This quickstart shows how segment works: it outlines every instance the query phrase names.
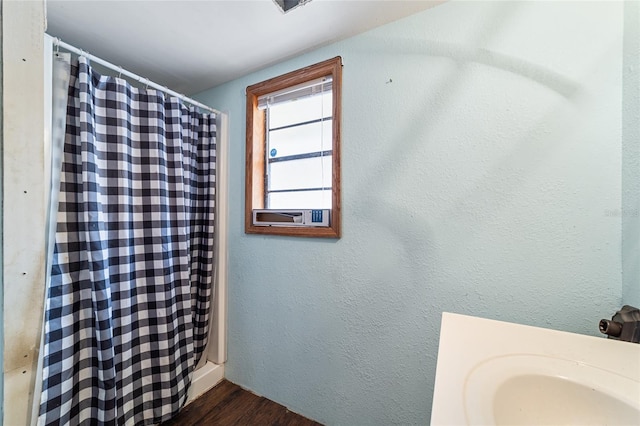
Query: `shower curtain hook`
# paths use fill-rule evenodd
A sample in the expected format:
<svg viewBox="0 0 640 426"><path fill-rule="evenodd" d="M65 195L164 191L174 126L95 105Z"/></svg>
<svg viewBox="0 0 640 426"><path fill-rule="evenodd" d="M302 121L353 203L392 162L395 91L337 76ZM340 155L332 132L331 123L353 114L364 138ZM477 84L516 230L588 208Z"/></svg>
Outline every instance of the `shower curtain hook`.
<svg viewBox="0 0 640 426"><path fill-rule="evenodd" d="M146 78L146 86L145 90L148 90L150 82L149 78Z"/></svg>
<svg viewBox="0 0 640 426"><path fill-rule="evenodd" d="M60 40L61 42L60 38L55 38L55 45L56 47L55 54L57 58L59 56Z"/></svg>
<svg viewBox="0 0 640 426"><path fill-rule="evenodd" d="M84 50L80 48L80 56L85 58L87 60L87 64L90 64L90 57L89 59L90 54L89 52Z"/></svg>
<svg viewBox="0 0 640 426"><path fill-rule="evenodd" d="M122 73L123 69L122 66L119 66L119 73L118 78L121 78Z"/></svg>

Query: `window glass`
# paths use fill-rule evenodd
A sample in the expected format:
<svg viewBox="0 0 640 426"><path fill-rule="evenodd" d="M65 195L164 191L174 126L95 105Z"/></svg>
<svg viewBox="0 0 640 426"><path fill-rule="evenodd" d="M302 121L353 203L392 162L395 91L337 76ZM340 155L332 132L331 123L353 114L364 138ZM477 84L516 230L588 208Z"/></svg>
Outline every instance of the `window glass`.
<svg viewBox="0 0 640 426"><path fill-rule="evenodd" d="M298 100L277 104L269 107L269 129L273 129L293 124L301 123L318 119L324 117L331 117L332 109L332 95L330 91L325 94L303 98Z"/></svg>
<svg viewBox="0 0 640 426"><path fill-rule="evenodd" d="M312 209L331 209L331 200L332 194L330 189L328 190L311 191L289 192L281 192L271 193L268 198L269 208L278 209L298 209L304 206L303 208Z"/></svg>
<svg viewBox="0 0 640 426"><path fill-rule="evenodd" d="M281 158L285 156L297 155L305 153L328 151L332 150L332 120L326 120L326 121L275 130L269 132L269 136L267 154L268 159L274 159Z"/></svg>
<svg viewBox="0 0 640 426"><path fill-rule="evenodd" d="M331 189L332 175L332 122L331 115L332 93L328 92L267 106L267 119L269 124L266 151L267 163L266 206L271 209L280 208L331 208L331 197L326 197L327 190Z"/></svg>
<svg viewBox="0 0 640 426"><path fill-rule="evenodd" d="M331 188L332 160L332 156L325 156L286 161L276 162L269 164L268 181L268 191L278 190L308 188ZM306 206L297 206L300 208L310 208Z"/></svg>

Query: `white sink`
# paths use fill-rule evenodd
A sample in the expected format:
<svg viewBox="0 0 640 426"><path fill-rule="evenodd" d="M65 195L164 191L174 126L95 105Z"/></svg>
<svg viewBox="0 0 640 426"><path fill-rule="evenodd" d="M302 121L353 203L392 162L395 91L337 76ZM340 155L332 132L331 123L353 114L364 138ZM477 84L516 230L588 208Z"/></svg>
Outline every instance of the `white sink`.
<svg viewBox="0 0 640 426"><path fill-rule="evenodd" d="M444 313L442 325L434 394L431 425L640 425L640 345L594 337L453 314Z"/></svg>

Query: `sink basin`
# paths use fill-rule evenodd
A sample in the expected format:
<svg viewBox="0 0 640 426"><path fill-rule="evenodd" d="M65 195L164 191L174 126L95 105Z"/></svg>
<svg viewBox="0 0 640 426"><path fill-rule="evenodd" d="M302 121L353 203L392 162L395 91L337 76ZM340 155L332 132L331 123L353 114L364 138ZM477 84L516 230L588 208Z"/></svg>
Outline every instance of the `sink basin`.
<svg viewBox="0 0 640 426"><path fill-rule="evenodd" d="M601 338L446 313L443 316L431 424L437 425L640 425L640 345Z"/></svg>
<svg viewBox="0 0 640 426"><path fill-rule="evenodd" d="M605 425L616 419L616 424L640 425L640 411L634 404L639 404L638 383L628 378L591 366L553 357L522 355L512 355L491 359L481 364L468 375L464 389L465 412L469 424L524 425Z"/></svg>

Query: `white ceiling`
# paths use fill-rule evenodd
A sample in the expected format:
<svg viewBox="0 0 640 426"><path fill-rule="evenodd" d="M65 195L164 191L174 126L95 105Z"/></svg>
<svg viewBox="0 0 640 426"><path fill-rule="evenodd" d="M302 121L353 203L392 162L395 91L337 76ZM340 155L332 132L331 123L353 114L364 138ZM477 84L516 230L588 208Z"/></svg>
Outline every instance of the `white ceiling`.
<svg viewBox="0 0 640 426"><path fill-rule="evenodd" d="M126 1L106 0L47 0L48 34L149 79L182 93L193 94L326 44L342 39L434 6L443 1L411 0L316 0L283 14L272 0L176 0L172 1L130 0Z"/></svg>

